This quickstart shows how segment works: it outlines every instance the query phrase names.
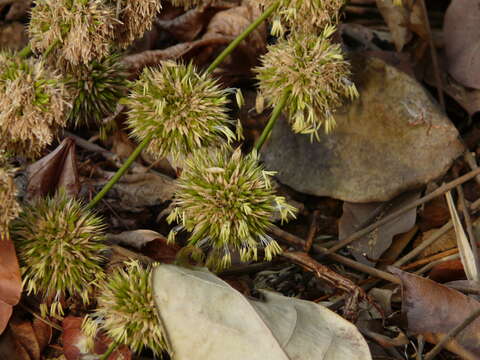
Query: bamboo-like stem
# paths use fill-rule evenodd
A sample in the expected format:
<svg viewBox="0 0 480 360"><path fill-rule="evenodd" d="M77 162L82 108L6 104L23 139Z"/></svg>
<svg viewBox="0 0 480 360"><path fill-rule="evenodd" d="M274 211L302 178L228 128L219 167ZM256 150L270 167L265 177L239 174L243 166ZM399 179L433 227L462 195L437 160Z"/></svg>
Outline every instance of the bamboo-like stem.
<svg viewBox="0 0 480 360"><path fill-rule="evenodd" d="M271 132L275 124L282 113L284 107L290 94L290 88L284 91L279 103L275 107L268 122L261 135L254 147L254 149L258 152L261 148L267 139Z"/></svg>
<svg viewBox="0 0 480 360"><path fill-rule="evenodd" d="M239 44L276 10L281 1L277 1L268 8L249 26L220 54L217 57L208 68L205 72L210 73L214 71L214 70ZM153 134L151 134L143 140L137 147L124 164L104 187L94 198L88 205L88 208L93 208L106 194L129 168L140 154L143 149L147 146L153 137Z"/></svg>

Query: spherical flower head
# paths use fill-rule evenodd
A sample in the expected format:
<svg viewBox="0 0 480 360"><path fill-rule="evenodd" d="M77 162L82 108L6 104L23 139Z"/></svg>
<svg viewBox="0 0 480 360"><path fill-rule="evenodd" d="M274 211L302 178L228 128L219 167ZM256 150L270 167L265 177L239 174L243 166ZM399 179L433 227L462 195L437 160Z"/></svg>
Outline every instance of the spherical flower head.
<svg viewBox="0 0 480 360"><path fill-rule="evenodd" d="M49 60L64 68L71 68L81 64L87 65L93 60L108 55L114 35L114 31L119 22L116 18L115 7L103 0L36 0L36 6L32 9L30 22L28 28L31 39L30 43L33 50L39 53L49 52Z"/></svg>
<svg viewBox="0 0 480 360"><path fill-rule="evenodd" d="M53 197L41 199L26 207L17 220L12 223L12 236L14 240L19 258L24 286L28 294L36 294L43 296L43 302L41 306L42 314L56 316L63 315L63 311L60 301L67 296L80 296L84 304L88 304L90 295L96 282L101 276L103 271L100 265L102 259L101 252L106 249L103 232L105 228L101 218L86 208L83 204L76 200L68 197L63 190Z"/></svg>
<svg viewBox="0 0 480 360"><path fill-rule="evenodd" d="M6 158L3 152L0 151L0 241L8 237L8 229L10 221L17 217L20 211L20 207L16 199L17 191L13 178L14 169L8 166Z"/></svg>
<svg viewBox="0 0 480 360"><path fill-rule="evenodd" d="M110 56L101 61L94 60L89 64L85 66L79 66L77 70L67 83L67 89L72 100L72 109L69 115L69 122L79 125L102 125L102 121L107 117L114 113L119 100L128 93L128 86L127 75L125 69L119 61L119 56Z"/></svg>
<svg viewBox="0 0 480 360"><path fill-rule="evenodd" d="M201 248L209 245L213 251L208 262L218 270L228 267L231 262L230 250L238 250L243 261L256 260L258 249L265 250L265 260L271 260L273 256L281 252L281 247L265 233L272 224L272 217L278 210L283 221L294 215L295 209L286 203L284 198L275 195L269 180L273 173L261 169L256 152L243 156L238 148L232 154L228 148L223 147L212 150L200 150L187 159L178 183L173 203L175 207L167 219L171 222L177 220L182 228L192 233L187 244ZM169 234L169 240L173 241L177 228Z"/></svg>
<svg viewBox="0 0 480 360"><path fill-rule="evenodd" d="M275 12L271 31L274 36L283 36L288 29L293 33L301 32L302 33L317 33L327 25L337 23L341 7L345 4L345 0L281 0ZM253 0L266 9L278 0Z"/></svg>
<svg viewBox="0 0 480 360"><path fill-rule="evenodd" d="M116 27L115 34L115 43L122 48L128 47L134 40L143 36L146 31L151 29L154 20L161 7L160 0L124 0L120 2L121 6L119 13L119 19L122 23Z"/></svg>
<svg viewBox="0 0 480 360"><path fill-rule="evenodd" d="M35 59L21 59L10 53L0 52L0 148L16 154L31 158L38 156L44 148L52 142L58 129L65 126L66 120L64 113L66 105L64 99L65 91L59 76L47 70L43 62Z"/></svg>
<svg viewBox="0 0 480 360"><path fill-rule="evenodd" d="M175 159L183 157L200 148L216 145L224 141L223 136L228 142L236 137L229 127L231 122L227 114L228 95L229 90L222 89L212 77L205 73L198 73L192 64L186 65L170 62L163 62L160 68L154 69L145 69L137 82L133 84L131 94L125 103L130 107L129 118L127 122L133 136L139 141L153 135L147 150L153 156L158 159L170 155Z"/></svg>
<svg viewBox="0 0 480 360"><path fill-rule="evenodd" d="M151 349L154 354L158 355L167 350L166 341L160 322L157 315L151 283L152 266L144 267L136 261L130 261L122 268L117 269L104 280L99 287L100 291L97 301L97 309L85 323L83 327L87 335L94 336L98 330L103 331L116 342L129 346L133 352L138 352L147 347Z"/></svg>
<svg viewBox="0 0 480 360"><path fill-rule="evenodd" d="M282 98L285 91L289 91L284 110L287 114L294 132L315 135L318 139L318 132L323 126L327 133L332 130L335 124L334 113L346 100L358 97L358 93L355 86L351 80L350 64L344 59L340 45L332 43L329 38L336 29L328 25L321 36L310 34L296 34L269 47L268 51L262 58L262 66L255 69L259 83L259 94L272 106L276 106Z"/></svg>

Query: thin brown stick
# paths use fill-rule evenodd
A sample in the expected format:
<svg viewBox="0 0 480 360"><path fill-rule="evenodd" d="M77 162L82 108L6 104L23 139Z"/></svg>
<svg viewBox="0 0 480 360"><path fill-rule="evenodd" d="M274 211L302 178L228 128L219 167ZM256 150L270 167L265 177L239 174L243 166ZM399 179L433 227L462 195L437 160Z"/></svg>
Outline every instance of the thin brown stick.
<svg viewBox="0 0 480 360"><path fill-rule="evenodd" d="M462 176L448 183L443 185L429 194L409 204L376 222L365 228L356 232L340 242L327 251L326 255L330 255L354 241L368 234L373 230L389 222L410 210L429 201L438 196L439 196L461 184L468 181L480 173L480 168L473 170Z"/></svg>
<svg viewBox="0 0 480 360"><path fill-rule="evenodd" d="M397 284L402 284L399 278L391 274L363 264L343 256L336 254L328 254L329 258L359 271L384 280ZM301 248L304 248L305 244L304 240L273 225L269 230L271 234L277 237L281 242ZM314 244L312 247L314 251L320 254L325 254L329 250L318 245Z"/></svg>
<svg viewBox="0 0 480 360"><path fill-rule="evenodd" d="M443 88L438 61L437 54L433 39L432 34L427 8L424 0L420 0L421 5L424 19L424 23L426 27L427 34L433 66L435 79L436 82L439 101L442 109L445 113L446 108L445 105L445 101L443 92Z"/></svg>
<svg viewBox="0 0 480 360"><path fill-rule="evenodd" d="M436 344L434 348L424 357L424 360L432 360L443 348L447 343L453 339L463 330L477 319L480 315L480 307L474 311L461 323L448 332L446 336L442 338L442 340Z"/></svg>
<svg viewBox="0 0 480 360"><path fill-rule="evenodd" d="M305 253L309 253L312 247L313 243L317 230L317 218L319 214L319 210L315 210L312 214L312 217L309 229L307 236L305 245L304 250Z"/></svg>
<svg viewBox="0 0 480 360"><path fill-rule="evenodd" d="M464 158L467 163L471 169L472 170L479 168L475 158L475 157L472 152L471 153L468 149L464 154ZM474 178L478 185L479 184L480 186L480 175L478 175Z"/></svg>
<svg viewBox="0 0 480 360"><path fill-rule="evenodd" d="M429 263L438 260L442 259L445 257L458 253L458 248L452 248L454 249L447 250L437 254L424 258L405 266L401 267L402 270L406 271Z"/></svg>

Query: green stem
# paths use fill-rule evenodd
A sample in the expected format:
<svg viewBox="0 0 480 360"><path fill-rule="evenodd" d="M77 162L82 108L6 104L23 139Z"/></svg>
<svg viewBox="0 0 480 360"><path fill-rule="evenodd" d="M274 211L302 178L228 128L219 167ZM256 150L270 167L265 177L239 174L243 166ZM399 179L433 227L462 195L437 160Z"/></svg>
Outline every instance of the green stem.
<svg viewBox="0 0 480 360"><path fill-rule="evenodd" d="M58 40L57 38L47 49L43 54L44 57L46 58L60 42L59 38Z"/></svg>
<svg viewBox="0 0 480 360"><path fill-rule="evenodd" d="M211 73L241 42L275 11L281 2L279 0L268 8L234 40L229 45L212 63L207 69L207 73ZM89 208L93 208L105 195L129 168L140 154L142 150L146 147L153 137L153 134L151 134L141 142L123 165L104 187L92 200L88 205Z"/></svg>
<svg viewBox="0 0 480 360"><path fill-rule="evenodd" d="M268 122L261 135L254 147L254 148L258 153L269 136L276 122L280 116L286 103L291 91L292 90L288 89L284 91L279 102L275 107Z"/></svg>
<svg viewBox="0 0 480 360"><path fill-rule="evenodd" d="M30 44L29 44L25 46L18 54L19 57L24 59L27 58L33 54L32 48L31 48Z"/></svg>
<svg viewBox="0 0 480 360"><path fill-rule="evenodd" d="M93 208L105 195L115 184L123 175L129 168L141 153L144 148L149 144L154 135L153 133L150 133L137 147L128 158L122 166L96 196L92 199L88 205L88 208Z"/></svg>
<svg viewBox="0 0 480 360"><path fill-rule="evenodd" d="M206 71L207 73L211 73L228 55L232 53L235 48L249 35L262 23L274 12L279 5L281 1L277 1L269 7L235 39L225 48L209 66Z"/></svg>
<svg viewBox="0 0 480 360"><path fill-rule="evenodd" d="M102 354L99 358L99 360L107 360L110 355L115 351L118 345L119 344L115 341L112 341L109 346L106 352Z"/></svg>

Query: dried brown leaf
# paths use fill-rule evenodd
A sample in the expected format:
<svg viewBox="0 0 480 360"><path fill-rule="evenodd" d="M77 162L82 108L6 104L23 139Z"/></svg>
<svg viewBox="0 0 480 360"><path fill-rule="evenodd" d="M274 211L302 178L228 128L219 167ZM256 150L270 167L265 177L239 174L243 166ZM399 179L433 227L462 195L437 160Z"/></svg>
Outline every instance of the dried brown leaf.
<svg viewBox="0 0 480 360"><path fill-rule="evenodd" d="M12 306L16 305L19 302L22 290L22 284L18 262L14 246L12 240L7 238L8 239L0 239L0 334L3 332L7 325L12 312Z"/></svg>

